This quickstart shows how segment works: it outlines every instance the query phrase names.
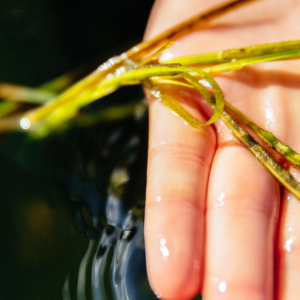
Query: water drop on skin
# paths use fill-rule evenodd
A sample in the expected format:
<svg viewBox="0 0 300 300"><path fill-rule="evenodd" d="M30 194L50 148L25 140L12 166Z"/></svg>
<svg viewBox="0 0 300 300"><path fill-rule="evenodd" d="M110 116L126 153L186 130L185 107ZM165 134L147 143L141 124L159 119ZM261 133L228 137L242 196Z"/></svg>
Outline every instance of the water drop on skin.
<svg viewBox="0 0 300 300"><path fill-rule="evenodd" d="M172 59L173 58L173 54L168 50L165 50L161 56L159 60L160 63L165 62Z"/></svg>
<svg viewBox="0 0 300 300"><path fill-rule="evenodd" d="M225 205L224 198L225 200L226 195L225 193L221 193L217 198L215 202L213 207L216 208L221 207Z"/></svg>
<svg viewBox="0 0 300 300"><path fill-rule="evenodd" d="M222 293L225 293L227 288L227 285L225 281L221 281L219 284L218 288L220 289L218 290Z"/></svg>
<svg viewBox="0 0 300 300"><path fill-rule="evenodd" d="M108 73L110 74L107 74L106 78L109 80L113 78L113 74L112 73Z"/></svg>
<svg viewBox="0 0 300 300"><path fill-rule="evenodd" d="M162 238L160 240L160 250L164 258L168 257L169 255L169 251L167 247L166 246L166 239Z"/></svg>
<svg viewBox="0 0 300 300"><path fill-rule="evenodd" d="M275 121L274 113L274 109L270 106L271 107L267 107L265 111L266 124L266 128L268 129L271 128L272 125L274 125L276 120Z"/></svg>
<svg viewBox="0 0 300 300"><path fill-rule="evenodd" d="M180 43L178 42L174 42L169 48L164 51L163 52L159 58L159 63L163 63L167 62L172 59L174 58L174 53L173 53L175 49L175 53L177 48L178 49L180 45Z"/></svg>
<svg viewBox="0 0 300 300"><path fill-rule="evenodd" d="M156 291L154 292L157 298L158 299L162 297L162 293L160 291Z"/></svg>
<svg viewBox="0 0 300 300"><path fill-rule="evenodd" d="M291 252L292 246L294 243L296 239L295 237L292 237L286 240L284 245L283 248L285 251L290 252Z"/></svg>
<svg viewBox="0 0 300 300"><path fill-rule="evenodd" d="M213 292L212 299L219 299L219 297L220 293L224 294L227 290L227 285L226 281L222 280L218 279L220 278L213 277L215 278L211 278L212 284L214 288L213 287Z"/></svg>
<svg viewBox="0 0 300 300"><path fill-rule="evenodd" d="M119 76L125 73L126 72L126 68L123 66L119 68L115 71L116 76Z"/></svg>

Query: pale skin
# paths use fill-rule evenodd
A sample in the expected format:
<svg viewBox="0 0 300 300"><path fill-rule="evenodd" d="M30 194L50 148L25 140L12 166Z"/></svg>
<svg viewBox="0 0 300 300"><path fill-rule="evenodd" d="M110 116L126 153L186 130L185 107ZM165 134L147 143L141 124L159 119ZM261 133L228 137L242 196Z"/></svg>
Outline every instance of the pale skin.
<svg viewBox="0 0 300 300"><path fill-rule="evenodd" d="M201 292L205 299L298 300L300 293L300 200L279 186L277 182L249 151L238 141L221 121L201 129L196 129L186 124L155 99L149 99L150 125L147 195L145 230L148 276L152 288L162 299L187 300ZM215 78L224 92L225 98L259 125L269 131L300 153L299 129L300 62L293 60L259 64ZM260 0L234 11L215 22L208 28L191 33L177 42L169 51L174 56L190 55L263 43L299 39L300 35L299 17L300 13L300 1ZM145 37L149 39L164 30L202 11L224 2L224 0L157 0L150 17ZM204 101L195 91L175 87L172 92L188 111L202 121L207 120L207 109L203 107ZM300 176L300 171L281 160L294 176Z"/></svg>

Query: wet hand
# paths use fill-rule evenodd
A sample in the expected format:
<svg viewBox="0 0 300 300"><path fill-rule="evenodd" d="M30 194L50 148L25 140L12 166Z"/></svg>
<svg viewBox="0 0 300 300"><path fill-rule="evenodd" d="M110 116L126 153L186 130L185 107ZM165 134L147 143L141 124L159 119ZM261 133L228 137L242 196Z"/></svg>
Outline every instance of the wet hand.
<svg viewBox="0 0 300 300"><path fill-rule="evenodd" d="M281 189L277 182L245 147L241 145L221 121L201 129L195 129L187 125L156 100L149 98L150 125L146 218L145 227L147 258L147 266L150 283L157 296L163 299L191 299L197 293L201 292L205 299L229 299L296 300L300 292L298 281L300 274L300 201L290 193ZM299 61L283 61L255 65L240 71L225 74L216 78L224 93L226 99L262 127L268 130L296 150L300 152L299 130L300 126L299 109ZM299 39L300 31L298 24L300 4L297 0L281 1L266 1L255 2L228 14L201 31L195 31L177 41L167 52L168 56L183 56L284 40ZM150 38L167 28L213 6L225 2L221 0L206 1L202 0L160 0L154 5L145 37ZM171 88L170 92L174 94L184 107L200 120L208 119L208 111L204 100L196 93L186 89ZM300 171L286 165L292 174L297 175Z"/></svg>

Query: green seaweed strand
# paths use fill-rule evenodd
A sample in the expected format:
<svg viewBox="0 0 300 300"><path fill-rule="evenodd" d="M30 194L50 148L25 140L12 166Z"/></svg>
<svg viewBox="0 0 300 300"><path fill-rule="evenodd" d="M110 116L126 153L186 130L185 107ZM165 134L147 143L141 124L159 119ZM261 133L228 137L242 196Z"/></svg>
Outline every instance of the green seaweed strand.
<svg viewBox="0 0 300 300"><path fill-rule="evenodd" d="M31 115L33 121L39 121L45 118L55 110L60 108L61 104L71 103L79 95L88 92L92 89L108 76L124 65L124 61L128 59L135 61L139 60L150 54L148 53L155 52L170 42L186 34L190 31L196 28L198 29L204 27L211 21L239 7L252 2L251 0L235 0L233 1L229 1L223 4L205 12L197 15L188 20L181 23L167 30L150 40L142 42L120 55L112 58L98 67L95 71L87 76L71 87L66 91L56 98L49 102ZM72 113L73 117L76 114Z"/></svg>
<svg viewBox="0 0 300 300"><path fill-rule="evenodd" d="M263 62L275 61L289 59L298 59L300 56L300 50L290 50L292 51L287 51L271 54L253 57L254 58L248 58L235 61L227 63L216 65L208 67L202 68L202 70L210 74L218 74L230 71L234 71L239 70L247 66Z"/></svg>
<svg viewBox="0 0 300 300"><path fill-rule="evenodd" d="M280 42L264 44L260 45L255 45L246 47L231 49L223 51L212 52L198 55L189 56L185 56L171 59L163 62L170 64L179 63L182 65L188 65L211 64L216 64L230 62L242 59L271 54L293 50L300 49L300 40L294 40L292 41Z"/></svg>
<svg viewBox="0 0 300 300"><path fill-rule="evenodd" d="M186 73L192 76L200 76L210 83L214 91L216 99L216 109L211 119L203 124L197 121L199 126L204 126L214 122L221 116L224 106L224 99L222 91L216 81L209 75L200 69L194 67L162 65L156 66L152 66L148 66L137 68L118 75L112 76L103 80L92 90L76 98L70 103L61 104L57 110L55 110L44 119L42 124L36 124L35 128L42 136L48 133L49 130L58 126L76 115L77 111L82 107L115 91L123 86L140 84L142 82L152 77L171 76ZM182 108L181 113L178 114L185 114L186 120L188 122L196 125L195 120L189 118ZM34 112L32 112L26 116L30 121L35 119Z"/></svg>
<svg viewBox="0 0 300 300"><path fill-rule="evenodd" d="M281 141L270 132L265 130L261 128L241 112L230 104L226 102L225 103L225 107L231 112L235 115L245 124L255 132L255 134L271 147L278 153L282 156L284 157L297 167L300 167L300 154L295 151Z"/></svg>
<svg viewBox="0 0 300 300"><path fill-rule="evenodd" d="M269 171L278 181L296 196L300 199L300 185L288 171L276 161L264 147L254 140L250 134L243 128L236 119L224 110L220 118L224 123L234 134L255 156ZM196 79L185 74L183 76L193 87L199 91L201 90L201 93L213 109L215 104L215 99L213 95L201 85L200 85Z"/></svg>

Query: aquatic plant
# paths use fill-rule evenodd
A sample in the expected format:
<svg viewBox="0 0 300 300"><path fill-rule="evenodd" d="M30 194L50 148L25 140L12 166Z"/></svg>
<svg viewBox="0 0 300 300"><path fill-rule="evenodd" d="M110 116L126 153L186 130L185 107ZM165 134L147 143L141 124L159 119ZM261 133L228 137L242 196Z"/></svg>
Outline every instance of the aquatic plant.
<svg viewBox="0 0 300 300"><path fill-rule="evenodd" d="M192 18L166 31L153 39L138 44L122 54L111 58L100 66L92 73L70 87L60 95L53 98L51 92L51 84L32 89L7 85L0 87L0 93L8 98L0 104L0 129L4 131L11 130L27 130L35 137L44 137L55 131L59 131L74 124L85 125L105 119L121 118L133 113L136 104L108 108L104 111L86 117L79 113L82 108L114 92L121 87L140 84L150 90L151 94L169 108L191 126L199 127L211 124L220 118L234 134L278 180L281 184L300 198L300 185L286 169L275 160L267 150L269 146L297 167L300 167L300 155L269 132L260 127L224 99L222 90L214 79L213 75L239 70L247 66L263 62L293 59L298 59L300 55L300 40L252 46L172 59L163 62L159 60L159 56L172 45L173 41L195 29L203 28L212 20L251 1L234 0ZM176 99L166 92L166 85L180 86L196 90L203 96L214 111L211 117L207 122L201 123L182 107ZM39 107L20 113L11 113L20 108L21 102L28 102ZM250 129L263 143L259 143L249 134ZM68 84L60 84L62 89Z"/></svg>

